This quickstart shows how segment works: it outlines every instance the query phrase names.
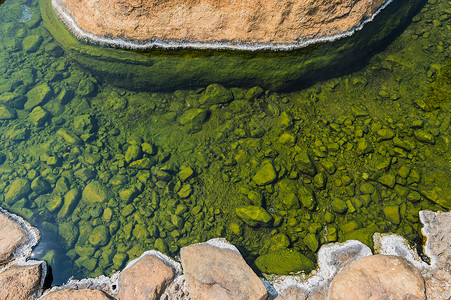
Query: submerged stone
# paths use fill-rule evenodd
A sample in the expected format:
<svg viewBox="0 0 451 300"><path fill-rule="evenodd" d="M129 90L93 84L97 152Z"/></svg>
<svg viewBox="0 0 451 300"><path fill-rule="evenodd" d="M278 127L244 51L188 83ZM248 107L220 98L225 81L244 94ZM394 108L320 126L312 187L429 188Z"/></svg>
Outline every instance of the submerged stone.
<svg viewBox="0 0 451 300"><path fill-rule="evenodd" d="M110 237L109 235L109 231L107 227L103 225L102 225L95 227L89 236L89 243L95 247L101 246L105 246L108 242Z"/></svg>
<svg viewBox="0 0 451 300"><path fill-rule="evenodd" d="M331 208L334 212L342 214L346 212L348 208L348 207L345 201L341 200L337 198L335 198L331 203Z"/></svg>
<svg viewBox="0 0 451 300"><path fill-rule="evenodd" d="M88 203L90 204L101 203L105 202L109 197L109 191L104 185L97 181L91 181L84 189L82 195L83 200Z"/></svg>
<svg viewBox="0 0 451 300"><path fill-rule="evenodd" d="M32 124L37 127L43 126L50 116L49 112L44 109L40 106L36 106L32 111L29 116L29 118Z"/></svg>
<svg viewBox="0 0 451 300"><path fill-rule="evenodd" d="M277 174L273 166L270 162L267 162L263 164L263 165L257 172L252 179L256 184L261 186L270 184L277 180Z"/></svg>
<svg viewBox="0 0 451 300"><path fill-rule="evenodd" d="M52 92L52 90L50 86L46 83L41 83L43 84L38 85L29 91L26 95L28 100L27 101L24 105L24 109L29 110L31 110L37 106L43 105L45 101L47 101L50 96Z"/></svg>
<svg viewBox="0 0 451 300"><path fill-rule="evenodd" d="M11 205L12 204L16 201L27 196L31 191L31 186L29 180L22 178L18 178L11 183L5 195L5 202Z"/></svg>
<svg viewBox="0 0 451 300"><path fill-rule="evenodd" d="M232 100L233 100L233 96L232 92L227 89L223 86L219 84L212 84L207 87L205 91L199 100L199 103L202 104L209 106L217 104L221 104L226 103Z"/></svg>
<svg viewBox="0 0 451 300"><path fill-rule="evenodd" d="M194 127L198 127L203 124L207 117L208 112L207 110L198 108L199 109L191 109L186 111L182 114L178 120L181 125L188 125Z"/></svg>
<svg viewBox="0 0 451 300"><path fill-rule="evenodd" d="M295 157L295 161L296 165L299 169L299 171L303 173L311 176L315 176L316 174L316 168L310 157L307 152L303 151L298 153Z"/></svg>
<svg viewBox="0 0 451 300"><path fill-rule="evenodd" d="M304 207L310 210L314 210L314 209L316 206L316 200L313 193L310 190L303 186L301 186L298 191L300 201Z"/></svg>
<svg viewBox="0 0 451 300"><path fill-rule="evenodd" d="M15 109L3 106L0 106L0 120L8 120L15 119L17 116L16 110Z"/></svg>
<svg viewBox="0 0 451 300"><path fill-rule="evenodd" d="M285 249L283 250L275 251L258 257L255 261L255 265L261 272L269 274L288 274L288 273L301 271L310 272L315 266L314 262L299 252L295 250L291 249Z"/></svg>
<svg viewBox="0 0 451 300"><path fill-rule="evenodd" d="M389 173L382 175L378 180L378 182L392 189L393 189L396 183L396 177L395 175L391 173Z"/></svg>
<svg viewBox="0 0 451 300"><path fill-rule="evenodd" d="M36 52L39 48L43 41L43 37L39 35L30 35L26 37L25 37L22 43L23 49L26 53L29 53Z"/></svg>
<svg viewBox="0 0 451 300"><path fill-rule="evenodd" d="M236 208L236 212L237 216L247 224L254 227L259 226L270 226L273 221L273 217L264 209L262 207L247 205Z"/></svg>
<svg viewBox="0 0 451 300"><path fill-rule="evenodd" d="M435 144L435 138L432 134L421 129L418 129L414 131L414 134L415 138L421 142L431 144Z"/></svg>
<svg viewBox="0 0 451 300"><path fill-rule="evenodd" d="M142 150L140 146L138 145L130 145L127 149L125 153L125 160L128 164L129 163L136 160L140 158L142 154Z"/></svg>

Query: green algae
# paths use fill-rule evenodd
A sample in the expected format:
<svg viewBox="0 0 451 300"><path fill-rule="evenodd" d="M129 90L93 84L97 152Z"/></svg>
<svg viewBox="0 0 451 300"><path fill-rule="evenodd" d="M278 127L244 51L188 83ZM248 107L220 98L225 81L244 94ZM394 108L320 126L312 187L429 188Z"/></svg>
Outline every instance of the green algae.
<svg viewBox="0 0 451 300"><path fill-rule="evenodd" d="M313 45L303 49L280 53L276 52L228 51L170 50L128 51L97 46L78 41L65 27L53 11L49 0L41 0L41 11L45 26L71 59L88 69L99 77L124 88L157 91L169 91L177 89L197 88L213 83L219 83L226 86L242 86L251 87L257 84L265 88L274 90L296 87L316 79L320 72L326 68L346 68L364 60L389 39L415 12L422 1L414 0L393 3L364 28L365 33L359 32L348 38L329 43Z"/></svg>
<svg viewBox="0 0 451 300"><path fill-rule="evenodd" d="M207 93L207 83L199 90L180 90L169 93L146 93L120 88L98 81L55 48L53 37L40 26L17 25L18 29L5 24L17 22L9 15L1 25L8 35L0 36L0 96L6 108L16 110L16 118L0 120L2 155L0 167L2 206L22 216L40 228L52 228L52 238L61 237L61 242L52 258L58 278L95 276L117 270L146 250L156 249L175 256L181 247L215 237L225 237L238 247L248 261L255 263L260 271L286 273L312 269L317 248L329 242L357 239L371 246L374 232L394 232L405 236L413 245L421 243L418 213L421 209L450 210L449 97L449 18L438 25L432 21L442 15L448 16L446 0L424 5L419 21L411 24L387 49L372 57L368 65L350 74L321 82L293 93L278 93L255 85L251 88L226 88L213 85ZM11 48L4 39L23 38L20 28L30 35L41 35L44 39L35 53ZM49 115L42 120L23 107L36 93L27 93L45 84L52 93L35 102ZM57 264L70 261L75 273L57 272ZM6 2L0 10L2 18L5 10L19 12L20 4ZM216 88L224 95L219 102L206 100ZM250 208L258 213L240 217L236 208ZM266 54L255 53L255 57L264 59ZM265 180L253 180L257 173ZM229 53L223 57L236 59Z"/></svg>

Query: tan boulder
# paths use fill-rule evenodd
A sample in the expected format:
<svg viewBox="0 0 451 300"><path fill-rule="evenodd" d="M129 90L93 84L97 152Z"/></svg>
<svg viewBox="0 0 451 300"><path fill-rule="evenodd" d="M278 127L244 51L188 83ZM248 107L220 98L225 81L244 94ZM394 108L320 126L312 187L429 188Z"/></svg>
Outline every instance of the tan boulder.
<svg viewBox="0 0 451 300"><path fill-rule="evenodd" d="M98 290L83 289L79 290L69 289L63 289L58 291L52 292L40 298L40 300L97 300L108 300L113 299L106 294L102 291Z"/></svg>
<svg viewBox="0 0 451 300"><path fill-rule="evenodd" d="M387 0L298 0L286 1L256 0L173 0L169 1L153 0L52 0L56 12L75 34L82 38L100 42L92 36L112 38L110 40L103 38L102 42L118 46L117 38L128 42L127 47L146 43L158 45L169 41L197 43L209 43L220 42L233 45L240 44L295 44L311 39L329 37L352 30L361 25L364 20L369 19Z"/></svg>
<svg viewBox="0 0 451 300"><path fill-rule="evenodd" d="M28 239L28 234L18 223L2 212L0 210L0 265L8 262L13 259L13 255L18 248L26 243Z"/></svg>
<svg viewBox="0 0 451 300"><path fill-rule="evenodd" d="M0 299L28 300L32 298L38 292L41 287L41 281L42 263L38 263L25 266L14 267L6 270L0 273Z"/></svg>
<svg viewBox="0 0 451 300"><path fill-rule="evenodd" d="M144 254L137 260L130 263L119 275L119 300L144 300L159 299L159 298L166 288L172 281L178 272L174 262L170 261L170 259L155 251L149 251L150 254ZM152 254L154 252L157 254Z"/></svg>
<svg viewBox="0 0 451 300"><path fill-rule="evenodd" d="M425 299L425 286L423 278L420 273L413 265L403 258L397 256L385 255L375 255L363 258L352 263L346 267L336 275L332 282L330 293L330 300L336 300L343 299L350 300L357 299Z"/></svg>
<svg viewBox="0 0 451 300"><path fill-rule="evenodd" d="M180 252L181 260L187 283L187 288L191 299L219 299L223 300L232 299L236 300L241 299L266 299L268 295L264 284L247 264L237 249L222 239L215 239L204 243L195 244L182 248Z"/></svg>

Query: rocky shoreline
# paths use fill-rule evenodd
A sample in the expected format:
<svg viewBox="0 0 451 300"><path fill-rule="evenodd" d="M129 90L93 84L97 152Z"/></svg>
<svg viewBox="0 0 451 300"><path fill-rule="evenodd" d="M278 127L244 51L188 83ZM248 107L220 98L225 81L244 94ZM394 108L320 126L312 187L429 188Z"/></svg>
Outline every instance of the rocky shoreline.
<svg viewBox="0 0 451 300"><path fill-rule="evenodd" d="M98 44L123 48L138 49L161 48L193 48L251 50L291 50L318 42L331 41L351 35L373 19L382 10L392 2L392 0L363 1L359 0L335 1L324 1L298 0L286 3L283 7L264 0L219 2L215 1L173 1L169 2L149 1L145 2L135 1L83 1L74 2L63 0L52 0L52 6L59 17L76 37L82 40Z"/></svg>
<svg viewBox="0 0 451 300"><path fill-rule="evenodd" d="M422 233L426 239L424 253L430 260L430 264L424 262L402 237L389 234L375 234L373 238L375 246L374 255L369 247L358 241L352 240L342 243L335 243L322 246L318 254L318 268L309 275L283 276L265 275L270 281L258 277L246 263L237 248L220 238L184 247L180 252L180 263L157 251L152 250L144 252L140 257L128 263L124 269L108 277L104 276L79 280L71 280L63 286L45 287L47 265L44 261L26 260L39 239L38 231L20 218L0 209L0 230L12 233L0 235L0 255L3 259L0 272L0 299L32 299L49 300L72 299L263 299L287 300L292 299L380 299L449 299L451 295L451 273L449 262L451 258L451 212L442 212L420 211L420 219L424 225Z"/></svg>

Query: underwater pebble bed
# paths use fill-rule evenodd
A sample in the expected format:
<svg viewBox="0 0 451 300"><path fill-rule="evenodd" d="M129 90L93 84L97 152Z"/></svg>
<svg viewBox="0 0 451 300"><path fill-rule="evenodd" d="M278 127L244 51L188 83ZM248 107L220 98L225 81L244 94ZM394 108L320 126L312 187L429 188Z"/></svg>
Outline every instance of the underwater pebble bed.
<svg viewBox="0 0 451 300"><path fill-rule="evenodd" d="M65 57L64 52L42 26L38 3L27 1L7 1L0 7L0 206L23 217L42 232L42 239L33 256L45 260L52 266L56 284L63 282L73 275L78 278L112 273L151 248L176 257L180 247L218 237L225 237L236 246L255 269L263 273L284 274L314 269L317 249L324 243L357 239L371 246L374 232L392 232L401 234L413 244L421 244L418 211L423 210L449 210L451 206L450 102L451 98L451 1L429 0L407 28L385 50L374 56L364 68L350 74L320 82L296 92L279 93L257 87L250 88L226 87L216 83L197 90L178 90L171 93L148 93L122 89L101 81Z"/></svg>

